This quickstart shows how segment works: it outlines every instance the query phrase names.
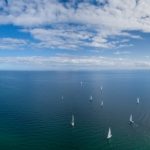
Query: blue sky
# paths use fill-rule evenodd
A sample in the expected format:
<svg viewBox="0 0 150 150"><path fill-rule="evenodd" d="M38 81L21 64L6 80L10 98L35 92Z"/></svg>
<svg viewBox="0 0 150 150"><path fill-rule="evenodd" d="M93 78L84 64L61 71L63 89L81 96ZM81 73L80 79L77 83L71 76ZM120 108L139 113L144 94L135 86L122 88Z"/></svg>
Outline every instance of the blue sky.
<svg viewBox="0 0 150 150"><path fill-rule="evenodd" d="M1 0L0 3L0 70L59 70L74 70L91 69L95 70L108 69L150 69L150 53L149 49L150 33L150 0L19 0Z"/></svg>

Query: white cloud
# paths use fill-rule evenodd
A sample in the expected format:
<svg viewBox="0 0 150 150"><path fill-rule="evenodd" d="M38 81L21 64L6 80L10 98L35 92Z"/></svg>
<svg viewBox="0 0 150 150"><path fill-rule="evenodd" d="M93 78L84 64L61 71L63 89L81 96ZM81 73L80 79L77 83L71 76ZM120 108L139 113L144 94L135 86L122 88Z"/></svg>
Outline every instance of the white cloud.
<svg viewBox="0 0 150 150"><path fill-rule="evenodd" d="M108 48L116 48L127 47L132 46L132 44L128 44L129 40L125 39L121 40L122 39L115 40L117 39L108 40L109 35L103 31L102 31L95 29L91 29L88 27L84 26L80 26L76 27L75 25L70 26L66 25L61 25L58 27L46 29L40 28L35 28L26 30L22 30L25 32L29 32L34 38L34 39L38 40L38 42L33 44L32 46L36 48L56 48L69 49L76 50L81 49L85 49L85 47L87 47L91 49ZM124 32L122 36L126 37L126 38L130 36L130 34L124 34ZM117 36L121 35L119 34L119 32ZM136 38L138 37L133 37Z"/></svg>
<svg viewBox="0 0 150 150"><path fill-rule="evenodd" d="M74 49L80 49L84 47L99 48L99 47L104 48L109 48L116 47L117 43L110 42L108 41L100 35L91 31L88 31L88 29L82 30L81 29L77 30L76 27L65 27L65 30L64 28L50 29L35 28L35 29L28 30L34 38L40 41L40 42L35 44L36 47L41 48L45 47L46 48L55 48Z"/></svg>
<svg viewBox="0 0 150 150"><path fill-rule="evenodd" d="M131 54L131 51L115 51L114 54L117 55L127 55Z"/></svg>
<svg viewBox="0 0 150 150"><path fill-rule="evenodd" d="M143 56L147 59L149 59L150 57L149 55Z"/></svg>
<svg viewBox="0 0 150 150"><path fill-rule="evenodd" d="M11 38L0 38L0 50L17 50L15 49L19 50L24 48L23 47L27 45L28 42L27 41L23 39Z"/></svg>
<svg viewBox="0 0 150 150"><path fill-rule="evenodd" d="M24 0L20 1L14 0L10 1L7 7L1 0L0 4L0 8L3 10L0 15L0 24L8 24L8 23L21 26L25 28L32 28L29 30L25 30L32 34L34 38L40 40L39 47L51 47L75 49L79 49L81 45L99 49L100 48L113 48L118 47L131 46L132 44L124 43L126 44L120 44L120 42L114 44L115 38L114 38L112 43L109 39L110 38L118 36L123 36L123 38L141 38L140 36L129 33L129 31L134 31L138 30L144 32L150 32L150 1L148 0L97 0L97 5L91 4L89 0L84 0L83 2L79 3L76 9L72 6L75 5L75 1L69 2L64 5L56 0ZM80 27L73 27L68 23L75 23L80 24ZM56 27L49 29L45 29L45 27L50 25L54 25ZM88 39L92 40L89 42L85 41ZM68 25L68 28L63 24ZM66 41L62 39L66 39ZM82 28L82 30L79 29Z"/></svg>

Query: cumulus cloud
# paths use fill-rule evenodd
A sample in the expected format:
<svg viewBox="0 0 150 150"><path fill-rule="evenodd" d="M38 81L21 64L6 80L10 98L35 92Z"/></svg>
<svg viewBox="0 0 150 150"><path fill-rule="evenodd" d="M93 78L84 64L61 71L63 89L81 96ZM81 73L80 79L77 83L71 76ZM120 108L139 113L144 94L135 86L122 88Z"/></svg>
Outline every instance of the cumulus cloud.
<svg viewBox="0 0 150 150"><path fill-rule="evenodd" d="M75 50L77 49L81 49L85 47L97 49L98 48L114 48L119 47L124 44L124 46L129 46L126 41L109 41L99 33L93 31L93 30L91 31L87 28L82 29L82 26L80 29L75 27L63 27L65 28L59 27L60 28L47 29L37 28L28 30L27 32L30 32L31 34L34 38L35 39L39 40L40 42L33 45L39 48L54 48L71 49Z"/></svg>
<svg viewBox="0 0 150 150"><path fill-rule="evenodd" d="M102 26L106 28L121 30L135 30L150 31L149 23L149 17L150 13L149 10L150 0L121 0L123 1L117 0L103 0L104 5L102 6L93 5L87 0L85 0L80 3L78 3L78 7L76 9L72 6L70 0L65 6L57 0L32 0L20 1L14 0L10 1L8 7L6 7L1 3L0 7L4 9L1 17L5 17L6 23L10 22L16 25L29 26L45 25L49 23L56 23L75 22L92 25ZM3 23L5 22L0 21Z"/></svg>
<svg viewBox="0 0 150 150"><path fill-rule="evenodd" d="M128 42L122 43L114 38L116 37L131 38L135 38L137 39L142 38L138 35L134 35L129 32L132 31L150 32L150 0L96 0L93 2L89 0L74 1L70 1L60 2L60 0L24 0L20 1L16 0L12 0L6 5L4 1L0 1L0 24L11 24L21 26L35 38L39 41L38 47L45 47L49 48L54 47L60 48L79 49L82 47L89 47L98 49L103 48L114 48L118 47L133 46ZM52 28L48 26L53 26ZM74 26L71 25L74 24Z"/></svg>

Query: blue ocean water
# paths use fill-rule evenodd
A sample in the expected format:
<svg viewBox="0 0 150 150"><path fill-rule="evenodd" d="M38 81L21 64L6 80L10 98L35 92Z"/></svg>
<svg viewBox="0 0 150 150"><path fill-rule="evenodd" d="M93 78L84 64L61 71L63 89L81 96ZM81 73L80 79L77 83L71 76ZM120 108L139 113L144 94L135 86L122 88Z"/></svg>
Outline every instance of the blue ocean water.
<svg viewBox="0 0 150 150"><path fill-rule="evenodd" d="M64 71L40 71L1 71L0 74L0 149L3 150L149 150L150 148L150 71L93 71L74 71L70 72ZM108 128L111 127L112 133L112 137L108 142L107 137ZM70 124L72 113L75 117L75 127L71 127ZM129 125L129 117L132 113L135 124L133 126ZM93 97L93 102L88 101L91 94ZM140 103L136 104L137 97L140 97ZM101 106L101 101L105 102L103 108ZM103 86L103 91L99 90L101 86ZM81 80L83 83L82 87L80 84ZM65 99L61 99L62 95Z"/></svg>

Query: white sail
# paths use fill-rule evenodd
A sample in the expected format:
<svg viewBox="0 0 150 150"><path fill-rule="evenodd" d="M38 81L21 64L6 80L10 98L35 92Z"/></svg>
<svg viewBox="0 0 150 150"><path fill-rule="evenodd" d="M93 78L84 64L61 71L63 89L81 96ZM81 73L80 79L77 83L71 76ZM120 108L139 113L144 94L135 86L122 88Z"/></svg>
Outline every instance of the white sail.
<svg viewBox="0 0 150 150"><path fill-rule="evenodd" d="M102 108L104 104L102 100L101 102L101 106Z"/></svg>
<svg viewBox="0 0 150 150"><path fill-rule="evenodd" d="M62 95L61 97L62 101L64 98Z"/></svg>
<svg viewBox="0 0 150 150"><path fill-rule="evenodd" d="M73 128L75 124L74 121L74 115L72 115L71 125Z"/></svg>
<svg viewBox="0 0 150 150"><path fill-rule="evenodd" d="M83 86L83 82L81 80L80 85Z"/></svg>
<svg viewBox="0 0 150 150"><path fill-rule="evenodd" d="M134 123L133 118L131 113L129 120L130 123Z"/></svg>
<svg viewBox="0 0 150 150"><path fill-rule="evenodd" d="M111 129L109 128L108 132L107 139L110 139L112 136Z"/></svg>
<svg viewBox="0 0 150 150"><path fill-rule="evenodd" d="M93 97L91 95L89 99L90 99L91 102L93 99Z"/></svg>
<svg viewBox="0 0 150 150"><path fill-rule="evenodd" d="M103 90L103 86L100 87L101 91Z"/></svg>
<svg viewBox="0 0 150 150"><path fill-rule="evenodd" d="M139 104L140 100L139 96L137 99L137 104Z"/></svg>

